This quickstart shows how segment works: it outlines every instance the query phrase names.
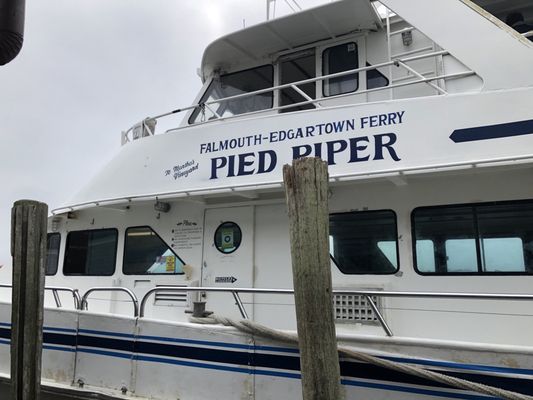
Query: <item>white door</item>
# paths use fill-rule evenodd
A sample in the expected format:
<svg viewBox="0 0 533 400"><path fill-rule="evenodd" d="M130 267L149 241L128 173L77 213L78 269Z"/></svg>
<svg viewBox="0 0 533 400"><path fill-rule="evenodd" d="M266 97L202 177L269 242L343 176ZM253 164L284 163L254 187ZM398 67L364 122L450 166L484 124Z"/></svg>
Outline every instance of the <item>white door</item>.
<svg viewBox="0 0 533 400"><path fill-rule="evenodd" d="M207 209L205 216L204 243L202 274L202 286L213 287L249 288L253 287L254 227L254 209L251 205L243 207L238 207ZM204 298L207 302L206 309L218 315L238 319L242 318L231 293L221 293L207 292ZM240 296L249 317L253 318L253 295L247 294L241 294Z"/></svg>

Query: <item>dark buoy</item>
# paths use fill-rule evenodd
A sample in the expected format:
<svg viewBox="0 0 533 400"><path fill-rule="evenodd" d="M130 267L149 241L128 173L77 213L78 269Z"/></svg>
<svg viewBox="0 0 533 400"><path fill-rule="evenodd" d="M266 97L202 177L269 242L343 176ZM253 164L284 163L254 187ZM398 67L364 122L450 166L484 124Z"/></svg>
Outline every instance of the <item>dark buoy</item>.
<svg viewBox="0 0 533 400"><path fill-rule="evenodd" d="M15 58L21 50L23 42L24 21L25 7L25 0L0 0L0 65L5 65Z"/></svg>

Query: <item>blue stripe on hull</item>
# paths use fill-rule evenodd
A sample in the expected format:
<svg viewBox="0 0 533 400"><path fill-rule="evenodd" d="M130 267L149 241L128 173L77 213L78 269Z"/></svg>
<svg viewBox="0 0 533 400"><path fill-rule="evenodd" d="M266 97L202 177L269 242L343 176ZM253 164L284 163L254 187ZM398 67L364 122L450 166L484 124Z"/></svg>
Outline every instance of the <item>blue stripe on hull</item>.
<svg viewBox="0 0 533 400"><path fill-rule="evenodd" d="M196 340L167 338L150 336L134 336L129 334L84 330L79 331L101 336L94 336L86 334L67 334L76 331L67 329L44 327L44 348L48 350L76 352L155 363L168 364L233 372L296 379L300 379L298 349L258 346ZM450 387L408 375L363 363L343 360L340 365L344 385L460 399L487 399L490 397L443 391L437 388L447 389ZM509 373L533 376L532 370L494 367L395 357L383 357L394 361L428 366L461 369L462 371L444 371L448 375L494 386L530 395L533 394L533 379L477 374L473 372ZM0 344L9 344L10 334L9 324L0 324L7 328L0 328ZM260 353L265 349L278 352L278 354ZM192 343L210 347L187 346ZM149 342L145 339L157 340L164 343ZM412 387L411 385L430 387L426 388Z"/></svg>

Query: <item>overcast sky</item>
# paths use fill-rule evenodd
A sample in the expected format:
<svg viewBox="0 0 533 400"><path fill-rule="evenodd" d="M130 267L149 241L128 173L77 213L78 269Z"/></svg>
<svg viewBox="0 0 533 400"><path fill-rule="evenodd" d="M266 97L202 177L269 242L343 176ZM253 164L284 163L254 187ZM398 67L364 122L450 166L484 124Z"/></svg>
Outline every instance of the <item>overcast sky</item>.
<svg viewBox="0 0 533 400"><path fill-rule="evenodd" d="M2 193L0 197L0 265L10 265L9 243L11 206L17 199L28 198L46 202L52 210L68 199L120 149L120 132L145 117L190 104L201 86L197 73L203 49L220 35L242 28L244 19L247 26L263 21L266 16L266 0L26 0L25 44L18 57L8 65L0 67L0 180ZM324 3L329 0L296 0L305 8ZM277 15L291 12L284 0L278 0Z"/></svg>

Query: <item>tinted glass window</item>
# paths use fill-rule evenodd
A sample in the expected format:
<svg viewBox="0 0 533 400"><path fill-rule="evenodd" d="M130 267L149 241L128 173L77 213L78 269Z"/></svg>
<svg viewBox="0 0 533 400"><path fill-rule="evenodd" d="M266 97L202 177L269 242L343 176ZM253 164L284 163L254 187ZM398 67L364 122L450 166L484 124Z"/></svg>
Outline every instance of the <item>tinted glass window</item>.
<svg viewBox="0 0 533 400"><path fill-rule="evenodd" d="M102 230L93 230L70 232L67 237L67 241L65 254L64 275L77 275L108 276L114 274L115 266L118 233L116 229L104 229Z"/></svg>
<svg viewBox="0 0 533 400"><path fill-rule="evenodd" d="M314 78L316 75L316 65L315 54L314 51L309 54L294 56L281 62L280 65L281 84L286 84ZM308 101L305 97L289 86L280 91L280 105L283 106ZM316 81L297 85L298 89L304 92L310 99L315 99L316 95ZM297 106L280 109L281 113L316 108L313 104L309 103Z"/></svg>
<svg viewBox="0 0 533 400"><path fill-rule="evenodd" d="M358 54L357 45L352 42L332 47L323 51L323 75L333 74L358 68ZM323 81L323 92L324 96L332 96L357 91L359 73L355 73L339 77L327 79Z"/></svg>
<svg viewBox="0 0 533 400"><path fill-rule="evenodd" d="M59 233L48 233L47 236L47 252L45 270L45 274L48 276L54 275L57 273L59 256L60 245L61 237Z"/></svg>
<svg viewBox="0 0 533 400"><path fill-rule="evenodd" d="M388 274L395 273L398 269L397 236L396 218L393 210L379 211L355 212L330 215L330 254L340 271L346 274Z"/></svg>
<svg viewBox="0 0 533 400"><path fill-rule="evenodd" d="M380 71L376 69L366 70L367 82L367 89L374 89L387 86L389 85L389 81ZM367 67L371 66L371 64L367 63L366 64Z"/></svg>
<svg viewBox="0 0 533 400"><path fill-rule="evenodd" d="M241 94L269 88L273 86L273 66L269 65L234 73L223 75L213 80L200 100L199 104ZM204 107L199 107L194 111L189 120L190 124L216 118L212 111L213 110L221 117L226 117L245 113L255 111L263 110L271 108L273 104L273 91L214 104Z"/></svg>
<svg viewBox="0 0 533 400"><path fill-rule="evenodd" d="M501 203L420 208L413 212L413 228L416 250L416 269L422 273L451 274L471 273L533 273L533 202Z"/></svg>
<svg viewBox="0 0 533 400"><path fill-rule="evenodd" d="M126 229L123 270L124 274L129 275L160 274L182 274L184 263L162 239L149 227L136 227Z"/></svg>

